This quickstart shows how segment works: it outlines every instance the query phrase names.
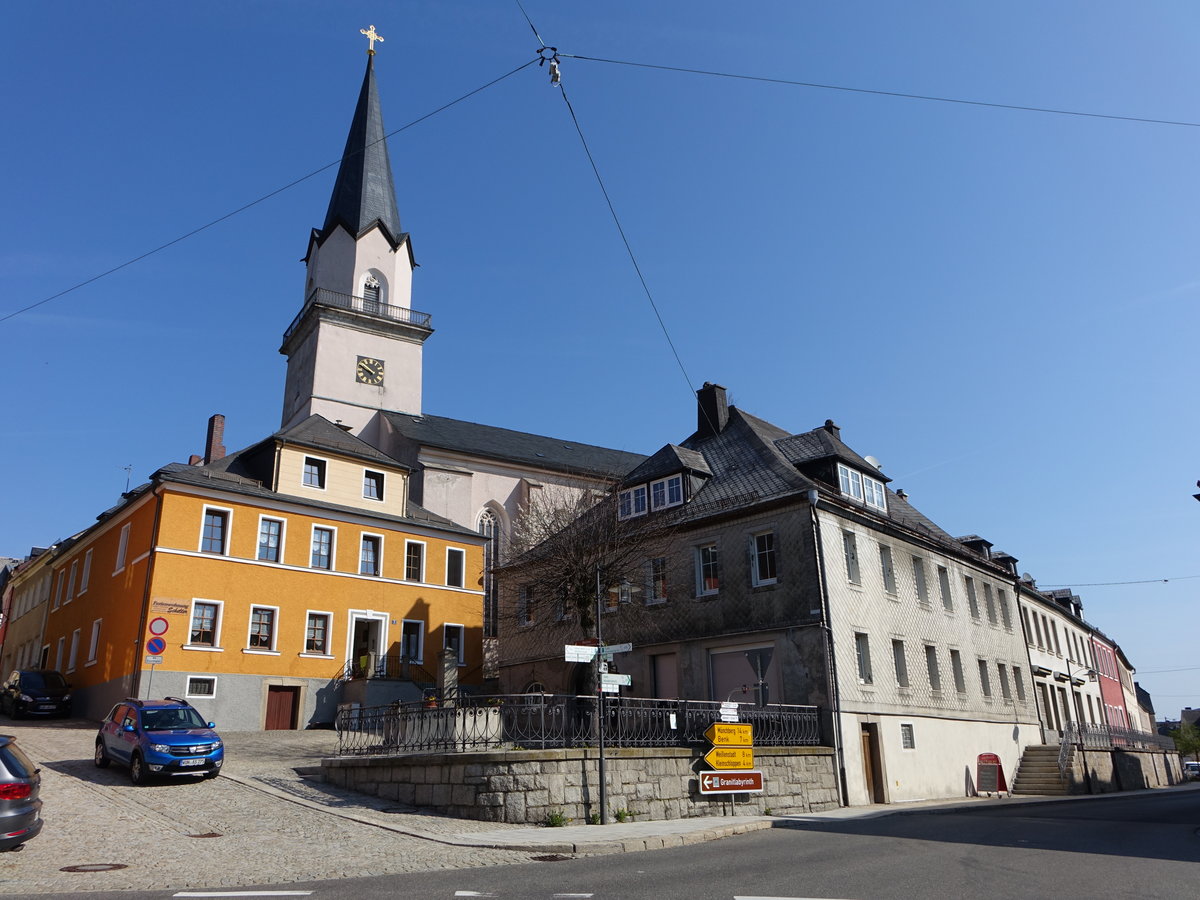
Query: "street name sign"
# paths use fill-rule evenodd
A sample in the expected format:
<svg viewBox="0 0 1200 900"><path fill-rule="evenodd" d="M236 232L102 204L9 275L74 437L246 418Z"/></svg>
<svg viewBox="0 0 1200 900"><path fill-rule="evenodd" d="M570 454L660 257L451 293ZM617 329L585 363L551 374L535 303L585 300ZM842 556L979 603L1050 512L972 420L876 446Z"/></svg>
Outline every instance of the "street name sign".
<svg viewBox="0 0 1200 900"><path fill-rule="evenodd" d="M633 648L632 643L617 644L605 645L599 648L600 653L602 658L611 659L615 654L631 652Z"/></svg>
<svg viewBox="0 0 1200 900"><path fill-rule="evenodd" d="M752 769L754 765L754 758L753 749L749 747L713 747L704 757L704 761L715 769Z"/></svg>
<svg viewBox="0 0 1200 900"><path fill-rule="evenodd" d="M597 648L593 646L581 645L565 645L565 661L570 662L578 662L587 663L593 661L597 652Z"/></svg>
<svg viewBox="0 0 1200 900"><path fill-rule="evenodd" d="M720 771L704 772L699 774L699 785L701 794L760 793L765 789L762 771Z"/></svg>
<svg viewBox="0 0 1200 900"><path fill-rule="evenodd" d="M746 724L712 723L704 733L704 737L715 746L726 746L747 747L753 745L753 734L752 725Z"/></svg>
<svg viewBox="0 0 1200 900"><path fill-rule="evenodd" d="M722 722L730 723L734 723L738 722L738 704L733 702L723 702L720 707L720 711L719 716Z"/></svg>
<svg viewBox="0 0 1200 900"><path fill-rule="evenodd" d="M602 673L601 678L602 684L608 684L620 686L631 686L631 675L627 674L616 674Z"/></svg>
<svg viewBox="0 0 1200 900"><path fill-rule="evenodd" d="M604 682L600 686L603 693L619 693L619 684Z"/></svg>
<svg viewBox="0 0 1200 900"><path fill-rule="evenodd" d="M145 664L150 665L158 665L163 663L163 657L160 655L149 655L145 657Z"/></svg>

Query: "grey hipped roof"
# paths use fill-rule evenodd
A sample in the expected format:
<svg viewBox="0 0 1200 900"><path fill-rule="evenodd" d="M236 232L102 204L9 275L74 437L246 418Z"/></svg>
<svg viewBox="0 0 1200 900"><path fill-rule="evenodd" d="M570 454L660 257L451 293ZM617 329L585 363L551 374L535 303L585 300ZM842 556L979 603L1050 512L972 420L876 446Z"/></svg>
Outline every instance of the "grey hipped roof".
<svg viewBox="0 0 1200 900"><path fill-rule="evenodd" d="M373 56L368 56L367 68L347 139L343 156L321 233L321 239L329 235L335 226L340 224L352 235L357 237L376 223L381 225L395 247L405 238L401 230L379 96L373 70Z"/></svg>
<svg viewBox="0 0 1200 900"><path fill-rule="evenodd" d="M293 495L280 494L270 488L275 462L274 447L285 444L402 469L407 467L318 415L313 415L293 427L276 433L249 447L203 465L169 464L155 472L151 479L198 485L264 499L294 499ZM474 532L409 501L403 517L373 513L374 518L417 524L467 535L478 536ZM363 515L365 510L306 498L305 504L319 509Z"/></svg>
<svg viewBox="0 0 1200 900"><path fill-rule="evenodd" d="M453 419L430 415L416 415L385 411L383 415L394 432L418 445L462 453L467 455L507 461L549 470L612 478L619 477L645 461L643 455Z"/></svg>

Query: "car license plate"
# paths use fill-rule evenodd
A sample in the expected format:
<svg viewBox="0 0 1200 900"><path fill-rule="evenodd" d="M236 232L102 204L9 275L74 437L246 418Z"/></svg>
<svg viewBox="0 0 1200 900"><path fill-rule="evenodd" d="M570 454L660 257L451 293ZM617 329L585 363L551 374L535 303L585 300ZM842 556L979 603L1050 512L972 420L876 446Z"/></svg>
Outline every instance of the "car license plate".
<svg viewBox="0 0 1200 900"><path fill-rule="evenodd" d="M206 760L201 758L194 759L185 759L180 761L179 765L182 767L188 767L201 766L205 764Z"/></svg>
<svg viewBox="0 0 1200 900"><path fill-rule="evenodd" d="M56 706L52 704L44 704L38 706L39 710L48 711L52 711L56 709Z"/></svg>

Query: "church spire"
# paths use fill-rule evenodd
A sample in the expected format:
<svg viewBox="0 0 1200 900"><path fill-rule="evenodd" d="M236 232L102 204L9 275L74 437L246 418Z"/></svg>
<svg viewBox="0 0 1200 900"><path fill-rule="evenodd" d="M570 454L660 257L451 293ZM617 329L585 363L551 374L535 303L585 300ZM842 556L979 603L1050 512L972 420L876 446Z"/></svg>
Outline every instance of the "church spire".
<svg viewBox="0 0 1200 900"><path fill-rule="evenodd" d="M328 237L334 227L340 224L356 238L378 221L394 246L399 244L402 237L391 168L387 149L380 101L373 69L374 49L368 52L367 67L322 231L322 237ZM383 39L374 34L372 42Z"/></svg>

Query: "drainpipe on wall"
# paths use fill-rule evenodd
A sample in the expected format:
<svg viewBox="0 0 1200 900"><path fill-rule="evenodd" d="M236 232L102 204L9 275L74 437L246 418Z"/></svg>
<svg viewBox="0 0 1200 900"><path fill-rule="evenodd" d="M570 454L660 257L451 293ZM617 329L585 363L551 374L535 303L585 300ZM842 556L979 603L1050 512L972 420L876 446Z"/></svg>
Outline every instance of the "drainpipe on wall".
<svg viewBox="0 0 1200 900"><path fill-rule="evenodd" d="M810 489L807 493L814 544L821 604L821 621L830 691L830 705L833 722L833 737L837 769L839 802L842 807L848 807L848 794L840 712L840 695L830 618L823 545L817 515L817 505L820 493L815 489Z"/></svg>
<svg viewBox="0 0 1200 900"><path fill-rule="evenodd" d="M136 649L133 669L131 675L130 696L140 697L140 678L144 663L143 648L151 601L151 587L156 555L163 502L162 487L158 486L152 492L155 499L155 514L149 550L149 555L137 634L134 639ZM185 627L190 628L190 621Z"/></svg>

